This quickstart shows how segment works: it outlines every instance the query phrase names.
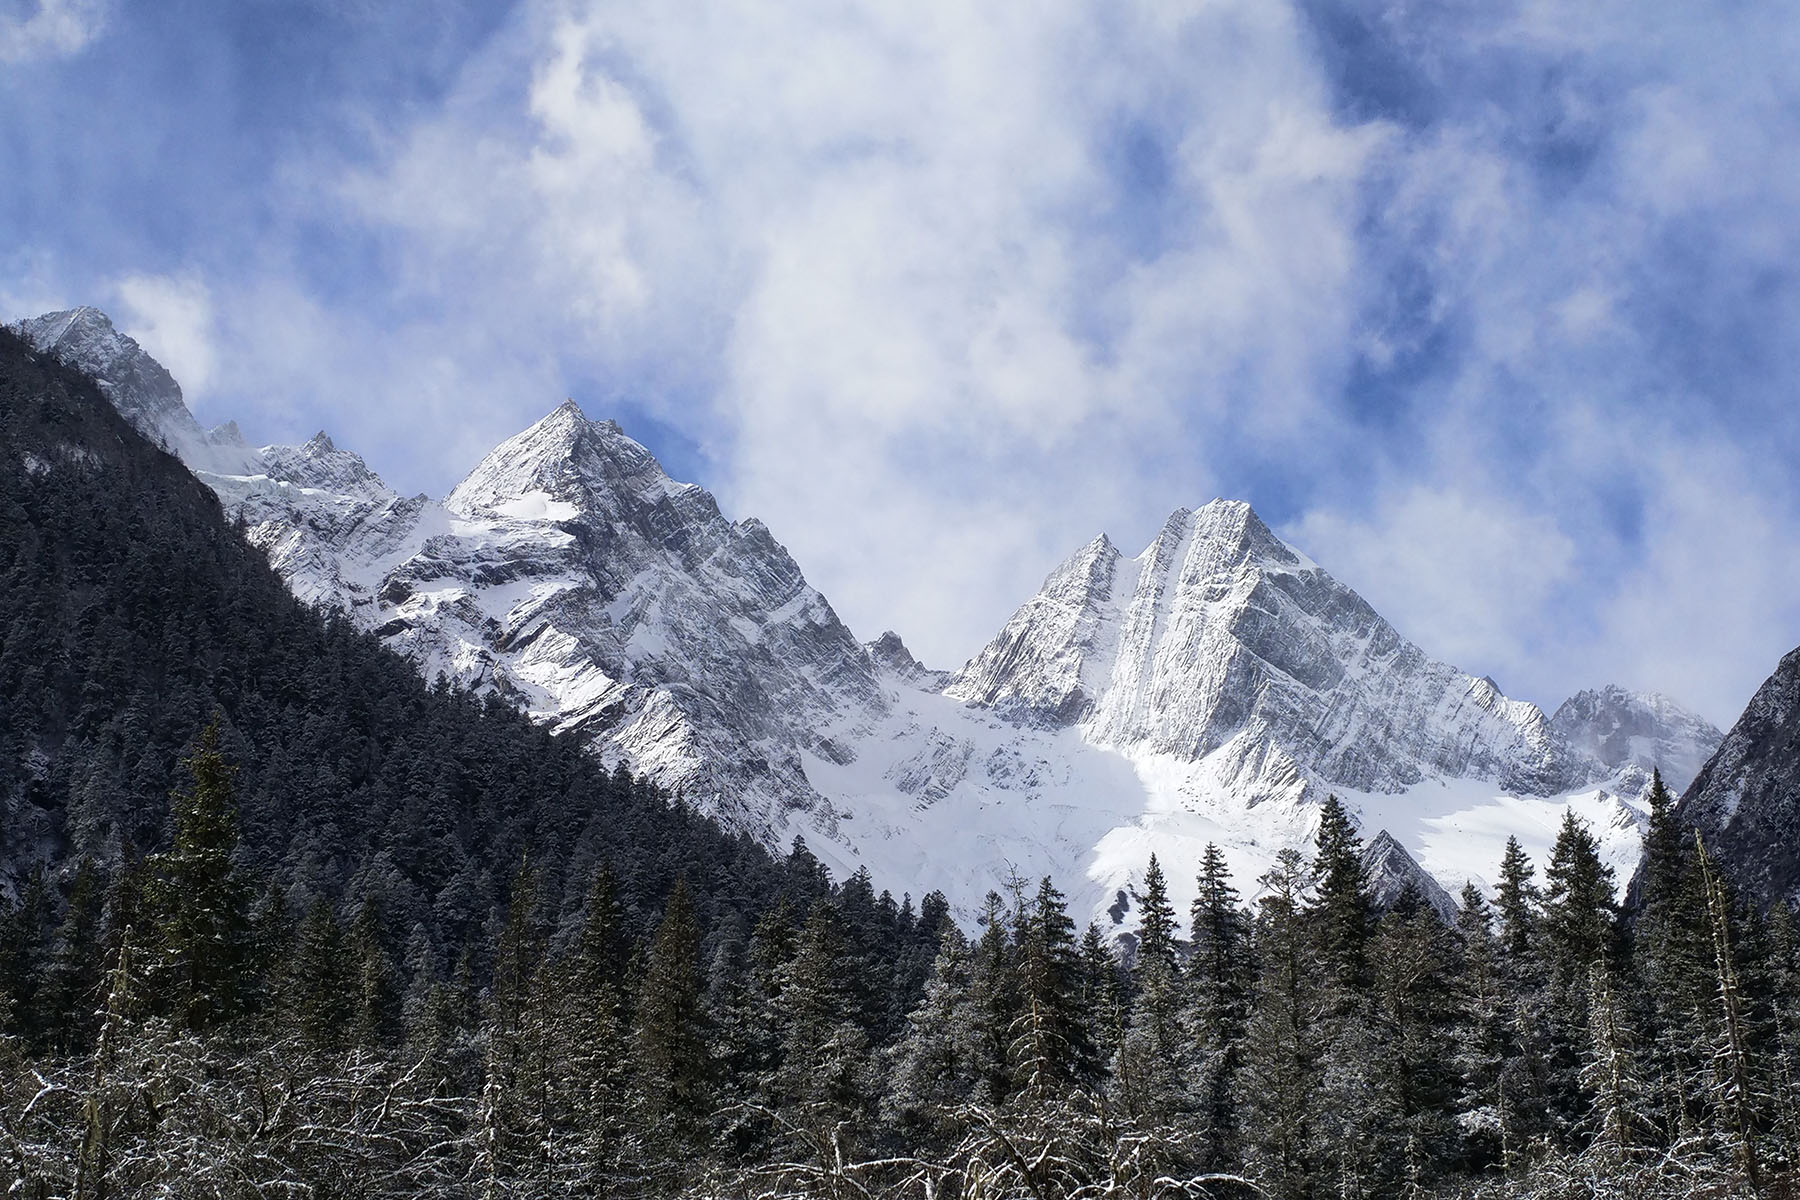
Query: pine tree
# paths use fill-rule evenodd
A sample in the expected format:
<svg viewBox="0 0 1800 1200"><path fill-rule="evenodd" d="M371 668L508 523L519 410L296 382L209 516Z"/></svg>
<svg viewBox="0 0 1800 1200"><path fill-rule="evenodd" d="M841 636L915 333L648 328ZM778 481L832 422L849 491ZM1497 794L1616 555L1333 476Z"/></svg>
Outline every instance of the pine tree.
<svg viewBox="0 0 1800 1200"><path fill-rule="evenodd" d="M967 1128L956 1113L973 1098L976 1085L976 1065L981 1048L978 1016L970 992L969 945L958 929L952 927L944 932L925 992L908 1019L907 1029L892 1050L892 1070L883 1103L883 1116L899 1131L905 1144L940 1154L954 1144Z"/></svg>
<svg viewBox="0 0 1800 1200"><path fill-rule="evenodd" d="M41 994L48 982L51 954L52 904L47 881L41 865L32 871L16 906L8 906L4 895L0 893L0 1031L15 1032L33 1043L43 1040L55 1025L54 1015L48 1011Z"/></svg>
<svg viewBox="0 0 1800 1200"><path fill-rule="evenodd" d="M1589 966L1587 989L1588 1044L1580 1082L1591 1098L1591 1111L1588 1120L1592 1139L1587 1153L1607 1169L1618 1172L1645 1143L1650 1127L1648 1089L1641 1075L1636 1043L1624 1006L1616 992L1612 971L1604 961L1597 959Z"/></svg>
<svg viewBox="0 0 1800 1200"><path fill-rule="evenodd" d="M233 863L239 831L232 781L235 771L222 754L220 724L217 719L204 730L194 751L182 764L191 782L173 796L174 840L169 850L153 857L146 903L158 938L150 980L156 994L188 1029L200 1031L238 1014L247 988L249 925L246 888Z"/></svg>
<svg viewBox="0 0 1800 1200"><path fill-rule="evenodd" d="M708 1067L699 975L700 928L686 881L678 877L647 955L638 997L633 1044L640 1109L652 1122L651 1136L663 1144L679 1144L689 1139L707 1110Z"/></svg>
<svg viewBox="0 0 1800 1200"><path fill-rule="evenodd" d="M1549 1033L1547 1076L1548 1099L1553 1113L1565 1123L1579 1119L1582 1109L1579 1082L1583 1044L1591 1028L1588 1006L1593 993L1590 984L1596 966L1609 977L1615 966L1613 960L1615 908L1612 871L1601 862L1593 836L1570 812L1565 814L1546 874L1544 913L1544 957L1548 978L1548 1002L1542 1011ZM1623 1013L1612 1014L1621 1022Z"/></svg>
<svg viewBox="0 0 1800 1200"><path fill-rule="evenodd" d="M1090 922L1085 931L1079 949L1080 976L1078 1009L1085 1015L1087 1042L1094 1047L1096 1070L1103 1073L1116 1055L1123 1032L1125 991L1119 962L1109 942L1096 923Z"/></svg>
<svg viewBox="0 0 1800 1200"><path fill-rule="evenodd" d="M793 957L782 970L781 1055L774 1097L796 1126L812 1130L829 1141L840 1123L856 1121L872 1100L866 1037L855 1020L856 998L852 991L855 956L847 941L843 920L835 902L822 898L815 902L799 937Z"/></svg>
<svg viewBox="0 0 1800 1200"><path fill-rule="evenodd" d="M320 897L312 904L297 931L285 988L287 1012L293 1027L309 1045L321 1050L334 1050L343 1047L352 1010L352 976L344 950L342 931L330 902Z"/></svg>
<svg viewBox="0 0 1800 1200"><path fill-rule="evenodd" d="M1172 974L1178 972L1176 945L1177 931L1173 907L1168 896L1167 882L1156 856L1152 852L1145 871L1143 891L1132 895L1140 911L1137 950L1137 963L1140 973L1147 962L1157 961Z"/></svg>
<svg viewBox="0 0 1800 1200"><path fill-rule="evenodd" d="M1317 977L1304 915L1311 872L1297 851L1285 849L1278 853L1275 866L1258 881L1264 893L1258 902L1257 955L1260 966L1245 1044L1239 1097L1245 1117L1246 1163L1275 1200L1307 1200L1313 1193L1315 1166L1314 1100L1318 1079L1318 1032L1315 1026Z"/></svg>
<svg viewBox="0 0 1800 1200"><path fill-rule="evenodd" d="M1190 920L1192 951L1188 970L1194 1007L1193 1026L1198 1069L1192 1086L1205 1140L1203 1160L1216 1169L1234 1162L1241 1130L1235 1095L1253 975L1249 927L1223 855L1216 845L1208 842L1203 854Z"/></svg>
<svg viewBox="0 0 1800 1200"><path fill-rule="evenodd" d="M102 1003L103 952L100 941L104 894L100 872L92 860L84 857L78 866L55 938L55 946L42 996L45 1016L51 1027L51 1044L65 1052L86 1048L97 1029L97 1013Z"/></svg>
<svg viewBox="0 0 1800 1200"><path fill-rule="evenodd" d="M1673 810L1673 800L1656 771L1648 797L1650 812L1644 843L1645 856L1638 881L1639 901L1633 933L1633 967L1643 986L1639 1005L1649 1028L1648 1068L1659 1080L1662 1099L1661 1121L1665 1138L1677 1144L1691 1138L1703 1106L1710 1046L1704 1032L1710 1028L1710 991L1713 978L1713 957L1703 887Z"/></svg>
<svg viewBox="0 0 1800 1200"><path fill-rule="evenodd" d="M627 977L631 954L616 874L605 862L594 873L586 897L581 930L568 965L568 982L558 1023L563 1035L564 1086L571 1094L570 1108L584 1136L585 1154L592 1168L587 1181L598 1189L621 1164L629 1109L629 1033Z"/></svg>
<svg viewBox="0 0 1800 1200"><path fill-rule="evenodd" d="M1750 1055L1751 1028L1735 959L1729 901L1723 883L1714 870L1698 830L1694 834L1697 860L1715 958L1718 1039L1715 1060L1714 1102L1718 1123L1731 1149L1734 1164L1748 1181L1753 1194L1761 1192L1761 1168L1758 1147L1759 1116Z"/></svg>
<svg viewBox="0 0 1800 1200"><path fill-rule="evenodd" d="M1013 1080L1007 1063L1013 1024L1019 1013L1017 983L1012 946L1006 930L1002 899L997 892L988 892L981 917L982 933L971 954L970 981L973 1027L969 1041L976 1084L975 1100L996 1110L1010 1098Z"/></svg>
<svg viewBox="0 0 1800 1200"><path fill-rule="evenodd" d="M1454 1046L1451 1061L1458 1079L1454 1107L1463 1131L1462 1159L1467 1167L1479 1173L1496 1164L1507 1171L1520 1139L1514 1112L1520 1098L1510 1095L1505 1085L1505 1065L1509 1052L1508 999L1491 909L1477 887L1471 882L1462 890L1455 929L1457 958L1453 981L1452 1013Z"/></svg>
<svg viewBox="0 0 1800 1200"><path fill-rule="evenodd" d="M1088 1036L1088 1017L1080 1007L1079 970L1073 922L1068 918L1063 896L1045 875L1031 905L1017 947L1020 1012L1013 1025L1009 1053L1015 1091L1028 1099L1041 1101L1097 1074L1094 1050Z"/></svg>
<svg viewBox="0 0 1800 1200"><path fill-rule="evenodd" d="M1368 972L1368 944L1373 927L1373 910L1361 840L1347 811L1335 795L1329 795L1321 808L1312 872L1315 897L1311 906L1310 923L1314 931L1316 952L1338 994L1340 1004L1366 985Z"/></svg>
<svg viewBox="0 0 1800 1200"><path fill-rule="evenodd" d="M1616 907L1613 897L1613 872L1601 862L1594 837L1572 812L1565 813L1546 876L1545 919L1546 952L1555 985L1572 994L1584 992L1590 966L1597 962L1607 962L1614 943Z"/></svg>
<svg viewBox="0 0 1800 1200"><path fill-rule="evenodd" d="M1375 1109L1361 1123L1362 1177L1376 1180L1373 1195L1416 1194L1441 1173L1457 1150L1450 1114L1455 1097L1451 935L1414 885L1409 884L1377 926L1372 963L1375 1002L1372 1025L1378 1051L1367 1064L1374 1081Z"/></svg>
<svg viewBox="0 0 1800 1200"><path fill-rule="evenodd" d="M1514 963L1521 963L1535 952L1539 922L1539 892L1532 880L1535 869L1516 838L1509 835L1501 861L1496 896L1500 920L1499 938L1501 952Z"/></svg>
<svg viewBox="0 0 1800 1200"><path fill-rule="evenodd" d="M401 996L398 972L383 942L378 912L373 902L364 902L353 922L345 946L350 966L351 990L349 1038L352 1045L371 1050L387 1047L398 1042L401 1030Z"/></svg>

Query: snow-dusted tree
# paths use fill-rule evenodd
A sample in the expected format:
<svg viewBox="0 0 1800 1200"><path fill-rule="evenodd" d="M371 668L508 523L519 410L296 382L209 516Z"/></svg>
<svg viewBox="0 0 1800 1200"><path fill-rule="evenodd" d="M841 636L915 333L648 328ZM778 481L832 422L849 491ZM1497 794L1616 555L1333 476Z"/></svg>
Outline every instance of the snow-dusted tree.
<svg viewBox="0 0 1800 1200"><path fill-rule="evenodd" d="M866 1037L855 1020L856 998L852 990L854 959L836 903L822 898L813 904L792 957L782 970L781 1059L772 1091L774 1100L792 1124L831 1138L859 1123L873 1100L873 1081Z"/></svg>
<svg viewBox="0 0 1800 1200"><path fill-rule="evenodd" d="M969 944L954 926L943 933L930 978L918 1006L909 1014L907 1030L892 1050L889 1082L883 1104L883 1117L900 1135L903 1143L930 1154L946 1151L968 1130L961 1109L971 1100L977 1083L976 1064L982 1051L979 1018L970 995Z"/></svg>
<svg viewBox="0 0 1800 1200"><path fill-rule="evenodd" d="M1368 945L1374 924L1373 904L1363 857L1363 844L1347 811L1336 795L1328 795L1321 808L1312 868L1313 898L1309 907L1309 925L1313 934L1315 956L1327 973L1333 1004L1349 1004L1368 982Z"/></svg>
<svg viewBox="0 0 1800 1200"><path fill-rule="evenodd" d="M1697 866L1706 905L1706 913L1714 955L1718 1033L1713 1062L1712 1100L1716 1126L1730 1148L1732 1163L1743 1172L1753 1191L1761 1190L1761 1167L1758 1143L1760 1125L1750 1043L1752 1034L1746 999L1735 960L1730 905L1726 891L1697 829L1694 834Z"/></svg>
<svg viewBox="0 0 1800 1200"><path fill-rule="evenodd" d="M182 765L190 781L172 796L174 832L171 848L151 858L145 902L156 936L150 966L150 986L158 1004L191 1030L204 1030L240 1013L247 988L246 968L249 945L248 894L233 861L238 839L237 811L232 782L235 770L222 753L220 723L215 717Z"/></svg>
<svg viewBox="0 0 1800 1200"><path fill-rule="evenodd" d="M1280 850L1274 867L1258 880L1263 893L1258 902L1256 934L1259 969L1239 1079L1241 1109L1245 1115L1246 1161L1253 1174L1276 1200L1304 1200L1313 1194L1315 1171L1315 1093L1319 1081L1318 1036L1319 975L1304 917L1312 871L1296 850Z"/></svg>
<svg viewBox="0 0 1800 1200"><path fill-rule="evenodd" d="M661 1153L675 1155L691 1140L708 1108L708 1068L698 962L700 931L691 896L684 879L678 879L666 902L664 914L648 952L637 1001L633 1046L638 1102L648 1137Z"/></svg>
<svg viewBox="0 0 1800 1200"><path fill-rule="evenodd" d="M1190 939L1192 947L1188 968L1196 1058L1190 1086L1200 1133L1200 1152L1205 1164L1217 1169L1237 1160L1240 1121L1235 1100L1235 1077L1240 1063L1254 970L1249 919L1241 907L1223 855L1215 844L1207 843L1198 875L1196 896L1190 911Z"/></svg>
<svg viewBox="0 0 1800 1200"><path fill-rule="evenodd" d="M1188 1086L1196 1049L1189 1020L1189 1005L1177 959L1173 908L1168 898L1167 881L1154 854L1146 867L1143 891L1135 896L1141 916L1136 958L1133 964L1130 1009L1122 1041L1115 1058L1110 1093L1118 1110L1137 1125L1166 1130L1191 1108Z"/></svg>
<svg viewBox="0 0 1800 1200"><path fill-rule="evenodd" d="M1026 912L1017 944L1018 1014L1012 1026L1008 1052L1015 1092L1028 1100L1041 1100L1097 1078L1098 1069L1089 1035L1089 1015L1081 1009L1080 965L1072 920L1068 918L1063 896L1045 876Z"/></svg>

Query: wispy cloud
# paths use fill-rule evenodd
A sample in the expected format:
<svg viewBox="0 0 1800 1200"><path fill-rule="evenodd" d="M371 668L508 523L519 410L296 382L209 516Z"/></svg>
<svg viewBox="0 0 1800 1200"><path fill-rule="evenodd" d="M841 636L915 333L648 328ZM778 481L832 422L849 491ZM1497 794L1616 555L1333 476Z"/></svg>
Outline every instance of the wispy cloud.
<svg viewBox="0 0 1800 1200"><path fill-rule="evenodd" d="M103 31L110 6L107 0L20 0L0 10L0 63L17 63L70 56L80 51Z"/></svg>

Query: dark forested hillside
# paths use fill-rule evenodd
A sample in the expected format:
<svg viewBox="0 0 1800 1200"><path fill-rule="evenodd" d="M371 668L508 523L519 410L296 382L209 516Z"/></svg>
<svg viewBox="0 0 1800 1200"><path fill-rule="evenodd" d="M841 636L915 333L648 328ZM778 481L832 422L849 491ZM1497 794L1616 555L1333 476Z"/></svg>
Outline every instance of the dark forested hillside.
<svg viewBox="0 0 1800 1200"><path fill-rule="evenodd" d="M141 439L85 379L0 332L0 841L4 889L19 896L38 866L62 879L84 858L109 867L165 845L178 760L215 713L221 717L223 753L238 766L235 785L243 832L240 862L300 913L314 900L378 901L387 933L402 941L418 930L436 947L460 947L499 911L512 873L529 856L555 913L576 913L595 865L610 861L634 921L656 912L675 875L685 873L704 919L753 914L780 886L767 855L600 766L575 743L550 737L507 706L424 684L411 666L343 623L304 608L221 515L216 499L176 460Z"/></svg>

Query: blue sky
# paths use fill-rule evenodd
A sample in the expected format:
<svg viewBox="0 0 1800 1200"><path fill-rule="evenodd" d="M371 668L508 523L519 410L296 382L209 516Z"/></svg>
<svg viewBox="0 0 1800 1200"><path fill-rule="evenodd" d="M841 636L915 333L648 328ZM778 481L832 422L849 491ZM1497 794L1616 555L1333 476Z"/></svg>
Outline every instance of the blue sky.
<svg viewBox="0 0 1800 1200"><path fill-rule="evenodd" d="M1214 1L1202 4L708 3L506 5L0 0L0 309L9 317L77 303L101 305L173 368L202 420L236 419L253 439L295 440L323 426L403 489L443 493L491 445L572 394L592 416L612 416L736 515L762 516L862 637L892 626L929 662L954 665L975 650L1055 562L1103 529L1135 551L1176 505L1240 496L1431 652L1544 705L1602 681L1663 689L1725 724L1800 633L1800 406L1794 403L1800 320L1800 21L1769 5Z"/></svg>

